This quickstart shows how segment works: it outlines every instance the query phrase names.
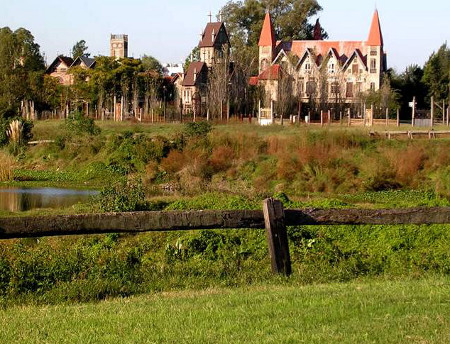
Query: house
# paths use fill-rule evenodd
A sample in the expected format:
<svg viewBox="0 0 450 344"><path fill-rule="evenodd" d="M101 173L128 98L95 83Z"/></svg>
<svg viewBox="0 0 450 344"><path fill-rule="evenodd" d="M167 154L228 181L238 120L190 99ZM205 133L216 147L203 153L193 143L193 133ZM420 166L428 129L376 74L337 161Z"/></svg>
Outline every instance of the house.
<svg viewBox="0 0 450 344"><path fill-rule="evenodd" d="M91 69L95 68L96 63L95 59L84 56L78 57L74 60L70 57L59 55L47 69L46 74L51 76L57 78L62 85L69 86L73 84L73 76L68 72L71 67L76 67L78 66L82 68Z"/></svg>
<svg viewBox="0 0 450 344"><path fill-rule="evenodd" d="M190 63L188 69L185 73L181 86L181 97L183 113L187 114L191 113L197 116L199 115L204 116L207 112L207 101L209 76L213 67L224 61L228 61L228 57L230 53L230 42L224 22L209 22L206 26L202 34L199 44L199 61L194 61Z"/></svg>
<svg viewBox="0 0 450 344"><path fill-rule="evenodd" d="M67 57L62 55L59 55L47 69L45 73L55 78L57 78L62 85L68 86L72 84L72 75L68 74L68 70L72 65L74 61L71 57Z"/></svg>
<svg viewBox="0 0 450 344"><path fill-rule="evenodd" d="M90 69L96 68L95 67L96 61L95 59L84 56L80 56L76 58L72 64L71 67L79 66L83 68Z"/></svg>
<svg viewBox="0 0 450 344"><path fill-rule="evenodd" d="M190 64L182 82L181 95L183 110L183 114L187 114L191 113L195 115L200 115L206 113L206 98L207 90L208 68L206 63L199 61L192 61Z"/></svg>
<svg viewBox="0 0 450 344"><path fill-rule="evenodd" d="M347 106L358 102L362 93L371 90L376 91L380 89L383 75L387 68L387 62L378 11L375 10L367 40L359 41L328 41L322 39L320 23L317 21L314 31L314 40L277 41L275 35L270 13L266 14L259 42L259 75L250 79L250 84L257 85L263 88L265 95L262 106L266 112L271 107L270 114L273 118L273 103L279 101L280 96L287 92L300 104L316 103L339 104ZM288 86L286 80L290 80Z"/></svg>

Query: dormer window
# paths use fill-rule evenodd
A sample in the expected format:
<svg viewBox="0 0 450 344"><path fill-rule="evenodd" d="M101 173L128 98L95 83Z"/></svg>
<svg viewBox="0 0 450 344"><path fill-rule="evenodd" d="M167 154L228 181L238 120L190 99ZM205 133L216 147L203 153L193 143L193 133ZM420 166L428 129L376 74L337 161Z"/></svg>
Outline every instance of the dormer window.
<svg viewBox="0 0 450 344"><path fill-rule="evenodd" d="M311 69L311 65L308 61L305 65L305 69L306 71L310 71Z"/></svg>

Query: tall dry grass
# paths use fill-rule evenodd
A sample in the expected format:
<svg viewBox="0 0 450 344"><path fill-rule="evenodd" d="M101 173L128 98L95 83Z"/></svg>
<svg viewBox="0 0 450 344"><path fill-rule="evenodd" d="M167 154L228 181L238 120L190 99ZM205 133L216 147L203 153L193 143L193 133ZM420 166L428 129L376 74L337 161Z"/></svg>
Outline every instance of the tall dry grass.
<svg viewBox="0 0 450 344"><path fill-rule="evenodd" d="M0 181L9 181L13 179L13 172L15 164L15 160L9 155L1 151L0 152Z"/></svg>
<svg viewBox="0 0 450 344"><path fill-rule="evenodd" d="M19 144L22 140L23 125L22 124L19 120L15 120L10 123L9 128L6 132L10 142L14 144Z"/></svg>

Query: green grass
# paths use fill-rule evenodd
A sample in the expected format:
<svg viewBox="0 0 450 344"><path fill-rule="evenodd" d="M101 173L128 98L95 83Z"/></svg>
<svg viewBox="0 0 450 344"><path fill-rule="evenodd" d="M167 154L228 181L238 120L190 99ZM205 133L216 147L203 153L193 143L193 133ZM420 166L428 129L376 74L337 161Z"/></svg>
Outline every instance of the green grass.
<svg viewBox="0 0 450 344"><path fill-rule="evenodd" d="M93 304L73 305L12 307L0 312L1 331L0 342L5 343L223 343L425 343L448 343L450 339L450 278L434 277L426 280L366 280L343 284L300 286L286 282L279 286L263 286L235 289L213 289L202 291L171 292L130 298L110 300Z"/></svg>

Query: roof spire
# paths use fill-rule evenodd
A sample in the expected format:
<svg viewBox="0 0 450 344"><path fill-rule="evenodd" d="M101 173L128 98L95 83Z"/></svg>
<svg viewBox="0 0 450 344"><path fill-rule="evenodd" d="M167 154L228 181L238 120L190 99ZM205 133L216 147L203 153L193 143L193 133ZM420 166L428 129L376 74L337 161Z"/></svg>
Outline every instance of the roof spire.
<svg viewBox="0 0 450 344"><path fill-rule="evenodd" d="M319 19L317 19L314 29L313 35L313 39L316 40L323 40L322 32L322 28Z"/></svg>
<svg viewBox="0 0 450 344"><path fill-rule="evenodd" d="M267 9L261 33L259 42L258 46L269 46L274 47L276 42L274 30L269 9Z"/></svg>
<svg viewBox="0 0 450 344"><path fill-rule="evenodd" d="M375 10L371 26L367 43L370 46L383 46L383 38L381 30L381 27L379 19L378 10Z"/></svg>

